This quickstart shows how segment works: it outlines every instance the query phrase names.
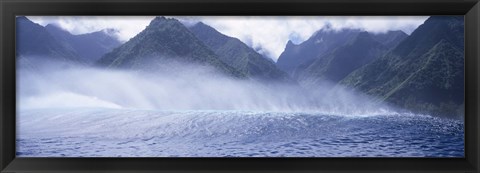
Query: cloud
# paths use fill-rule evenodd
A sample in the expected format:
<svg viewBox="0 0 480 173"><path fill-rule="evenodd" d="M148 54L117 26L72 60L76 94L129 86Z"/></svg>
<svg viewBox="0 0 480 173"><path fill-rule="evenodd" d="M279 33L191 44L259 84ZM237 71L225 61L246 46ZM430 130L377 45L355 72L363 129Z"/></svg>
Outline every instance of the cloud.
<svg viewBox="0 0 480 173"><path fill-rule="evenodd" d="M401 30L409 34L416 28L426 20L429 16L356 16L352 17L342 16L272 16L268 17L248 16L236 17L238 16L191 16L193 17L178 16L177 18L188 25L196 22L192 21L201 21L215 28L219 31L227 35L238 38L255 49L276 61L283 51L288 40L292 40L294 43L298 44L306 40L315 32L328 25L335 30L346 28L355 28L364 30L375 33L382 33L391 30Z"/></svg>
<svg viewBox="0 0 480 173"><path fill-rule="evenodd" d="M316 31L327 25L336 30L344 28L356 28L376 33L380 33L392 30L401 30L409 34L416 28L426 20L429 16L172 16L188 26L201 21L215 28L222 33L239 39L262 54L266 55L275 61L283 51L288 40L292 40L296 44L300 43L306 40ZM122 16L96 16L92 17L88 16L37 16L28 18L42 25L50 23L54 23L75 34L79 34L96 31L107 28L113 28L119 30L118 37L121 41L126 41L134 36L145 28L154 17L152 16L132 16L128 17Z"/></svg>
<svg viewBox="0 0 480 173"><path fill-rule="evenodd" d="M110 28L118 30L118 33L116 33L117 38L121 41L127 41L134 36L144 29L150 22L154 17L152 16L28 16L29 19L41 25L45 26L48 24L54 24L74 34L80 34L93 32L98 31L105 29Z"/></svg>

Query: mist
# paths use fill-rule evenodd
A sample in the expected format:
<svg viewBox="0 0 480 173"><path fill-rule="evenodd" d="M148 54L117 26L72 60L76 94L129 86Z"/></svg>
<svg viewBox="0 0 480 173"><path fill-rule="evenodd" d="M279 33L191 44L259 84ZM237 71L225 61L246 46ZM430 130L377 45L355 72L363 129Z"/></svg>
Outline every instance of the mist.
<svg viewBox="0 0 480 173"><path fill-rule="evenodd" d="M164 63L154 70L147 71L131 69L110 69L54 63L55 62L41 63L35 62L35 68L28 66L21 60L17 73L17 110L79 108L139 109L150 110L231 110L281 112L318 112L331 114L358 115L384 114L391 111L390 107L373 103L368 97L347 89L338 89L333 93L321 92L322 88L318 88L313 92L298 85L273 82L263 82L252 79L245 79L233 78L216 71L213 67L176 62Z"/></svg>

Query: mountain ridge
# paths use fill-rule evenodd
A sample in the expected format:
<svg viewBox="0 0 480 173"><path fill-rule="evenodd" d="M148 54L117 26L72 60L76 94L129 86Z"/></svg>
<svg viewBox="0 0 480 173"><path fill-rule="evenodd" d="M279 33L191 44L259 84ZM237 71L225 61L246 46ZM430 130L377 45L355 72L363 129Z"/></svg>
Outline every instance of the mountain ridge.
<svg viewBox="0 0 480 173"><path fill-rule="evenodd" d="M242 78L246 75L221 61L218 56L199 40L196 37L192 32L176 19L168 19L164 17L155 17L146 28L134 37L122 45L110 52L106 54L96 62L97 65L109 68L145 69L158 69L158 66L163 64L167 61L173 61L203 64L211 66L229 75Z"/></svg>
<svg viewBox="0 0 480 173"><path fill-rule="evenodd" d="M462 20L455 16L433 16L426 20L424 24L420 25L414 32L396 47L383 56L371 63L355 71L339 83L378 98L378 102L386 102L391 103L403 109L409 110L418 113L433 114L437 116L452 118L460 118L464 114L459 112L463 109L464 95L463 83L464 79L463 72L464 74L463 30L464 26Z"/></svg>
<svg viewBox="0 0 480 173"><path fill-rule="evenodd" d="M112 29L106 29L89 33L74 35L58 26L51 24L45 26L46 30L54 36L58 40L64 42L70 46L82 59L89 63L93 63L100 58L105 54L122 43L108 33Z"/></svg>
<svg viewBox="0 0 480 173"><path fill-rule="evenodd" d="M222 34L212 27L205 24L200 22L188 28L212 50L219 56L222 61L231 66L253 78L258 78L262 80L291 80L286 73L278 69L274 63L251 48L237 38L232 37Z"/></svg>
<svg viewBox="0 0 480 173"><path fill-rule="evenodd" d="M42 26L30 20L25 16L21 16L16 18L16 53L17 57L22 58L27 58L32 60L36 59L38 60L42 59L49 60L65 62L76 62L78 63L83 62L72 48L65 44L60 42L53 36Z"/></svg>

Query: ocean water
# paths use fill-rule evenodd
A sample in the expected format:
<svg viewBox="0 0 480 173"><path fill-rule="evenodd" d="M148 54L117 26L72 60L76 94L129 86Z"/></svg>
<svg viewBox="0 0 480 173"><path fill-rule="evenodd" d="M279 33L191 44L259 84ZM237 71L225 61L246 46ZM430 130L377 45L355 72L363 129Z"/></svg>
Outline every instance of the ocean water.
<svg viewBox="0 0 480 173"><path fill-rule="evenodd" d="M306 112L272 112L203 110L205 111L169 111L110 109L92 109L79 108L75 109L40 109L19 111L17 118L17 157L24 157L464 157L464 125L462 121L442 119L425 115L401 114L396 113L367 115L332 115L324 113Z"/></svg>

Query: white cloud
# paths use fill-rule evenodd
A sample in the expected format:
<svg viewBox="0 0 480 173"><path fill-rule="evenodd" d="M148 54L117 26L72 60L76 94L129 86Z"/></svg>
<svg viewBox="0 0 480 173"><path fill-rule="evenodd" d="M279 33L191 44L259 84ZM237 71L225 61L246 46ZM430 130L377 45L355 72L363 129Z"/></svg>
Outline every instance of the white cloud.
<svg viewBox="0 0 480 173"><path fill-rule="evenodd" d="M28 16L29 19L41 25L45 26L48 24L54 24L61 27L66 30L74 34L80 34L92 32L97 31L108 28L117 29L119 33L116 33L117 38L121 41L127 41L134 36L144 29L150 22L154 17L152 16Z"/></svg>
<svg viewBox="0 0 480 173"><path fill-rule="evenodd" d="M276 60L283 51L288 40L292 40L296 44L303 42L307 39L316 31L329 24L333 29L338 30L344 28L356 28L365 30L370 32L379 33L385 32L391 30L402 30L409 34L416 28L426 20L429 16L357 16L353 17L341 16L293 16L277 17L273 16L261 17L244 16L240 17L232 16L205 17L201 16L197 17L188 17L180 16L176 17L185 23L196 23L194 21L201 21L215 28L224 34L238 38L253 48L260 48L259 52L264 54L275 60Z"/></svg>
<svg viewBox="0 0 480 173"><path fill-rule="evenodd" d="M266 55L275 61L284 49L288 39L298 44L306 40L316 31L329 24L335 30L346 28L356 28L377 33L385 32L389 30L402 30L409 34L416 28L426 20L429 16L282 16L266 16L262 17L258 16L174 16L187 25L192 25L199 21L201 21L215 28L219 31L227 35L238 38L259 52ZM28 17L33 21L43 25L50 23L54 23L75 34L91 32L107 28L113 28L119 30L118 37L121 41L126 41L144 29L154 17L150 16L141 17L137 16L97 16L93 17L87 16L76 16L72 17L66 16L57 17L49 16L39 16L37 17Z"/></svg>

